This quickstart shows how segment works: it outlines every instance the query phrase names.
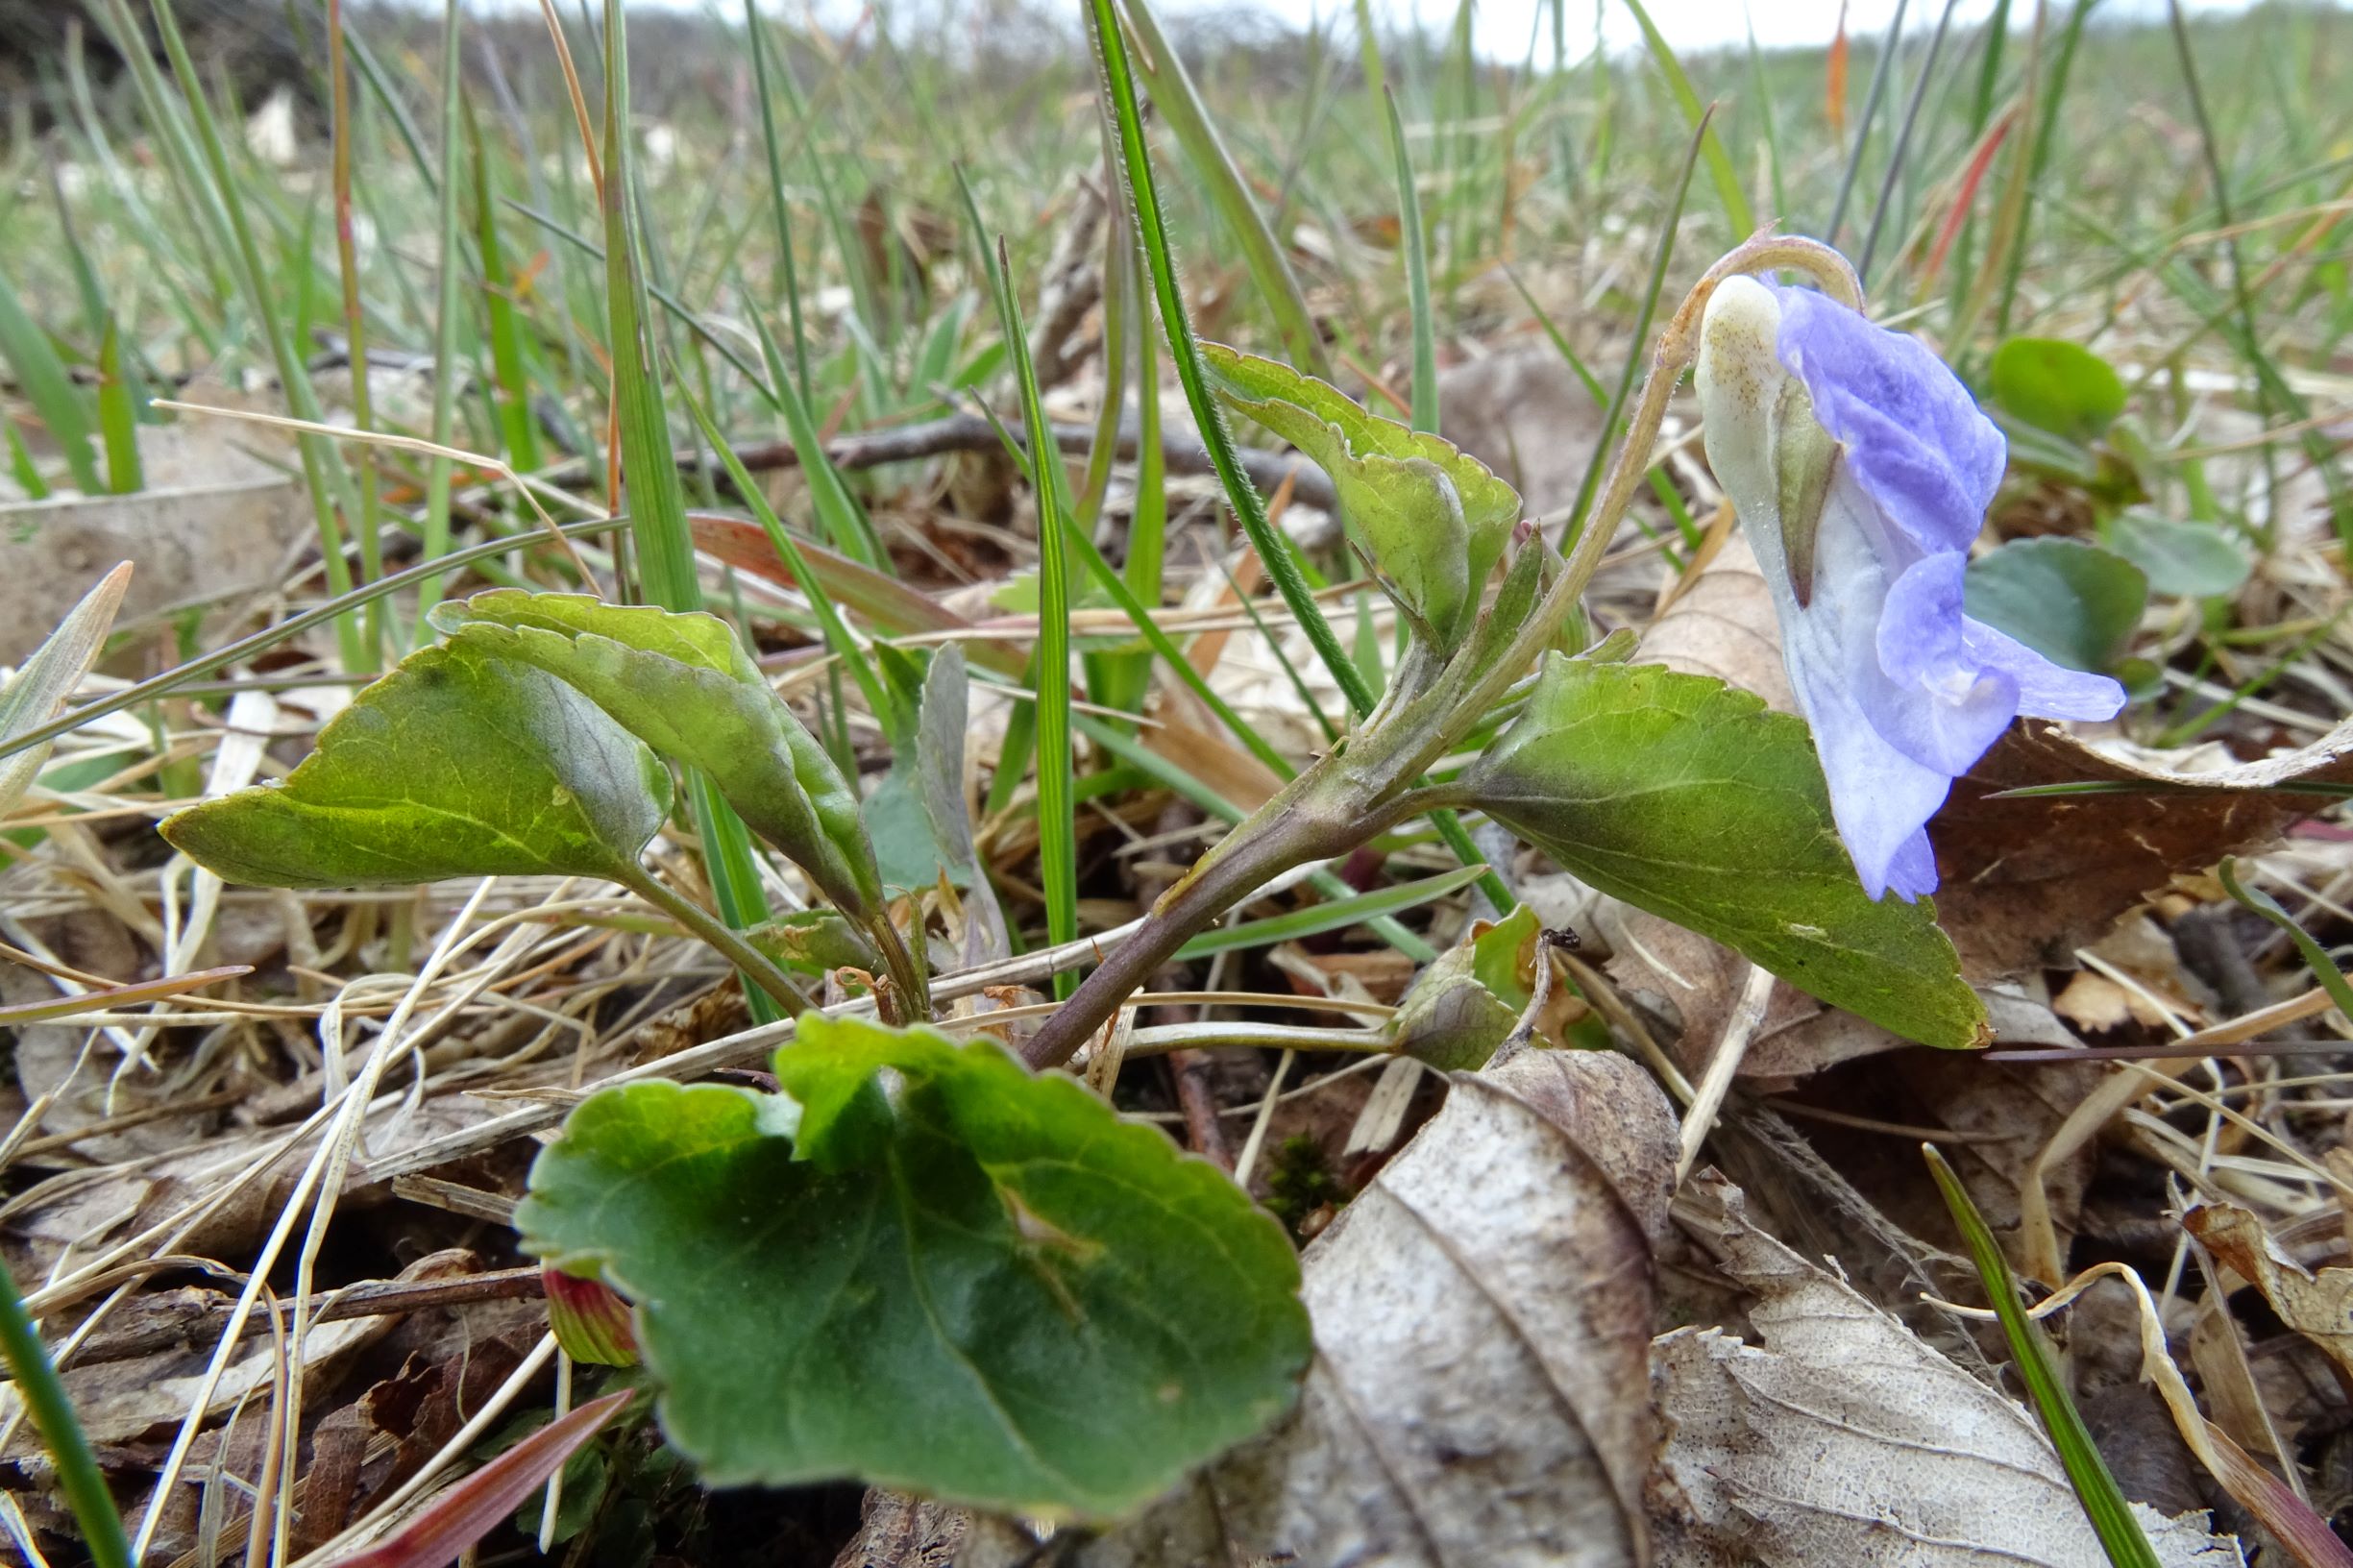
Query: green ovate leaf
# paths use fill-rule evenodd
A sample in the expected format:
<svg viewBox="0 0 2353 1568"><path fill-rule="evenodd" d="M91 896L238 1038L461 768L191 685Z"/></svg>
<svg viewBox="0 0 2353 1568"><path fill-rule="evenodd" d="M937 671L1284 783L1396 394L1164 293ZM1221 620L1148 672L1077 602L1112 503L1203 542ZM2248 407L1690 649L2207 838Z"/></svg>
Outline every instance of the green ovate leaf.
<svg viewBox="0 0 2353 1568"><path fill-rule="evenodd" d="M1426 968L1404 997L1390 1025L1396 1049L1444 1070L1474 1070L1483 1066L1517 1026L1532 1001L1535 964L1540 961L1540 924L1533 911L1523 903L1501 922L1473 921L1469 940L1442 953Z"/></svg>
<svg viewBox="0 0 2353 1568"><path fill-rule="evenodd" d="M1998 629L2062 666L2091 672L2108 672L2123 654L2145 606L2150 582L2141 568L2113 551L2071 538L2049 537L2011 541L1971 563L1967 570L1965 599L1967 615Z"/></svg>
<svg viewBox="0 0 2353 1568"><path fill-rule="evenodd" d="M2109 543L2116 552L2143 570L2151 591L2161 594L2204 598L2231 593L2241 586L2252 572L2252 557L2241 545L2211 524L2167 518L2151 511L2134 509L2118 516L2110 531Z"/></svg>
<svg viewBox="0 0 2353 1568"><path fill-rule="evenodd" d="M435 607L432 622L459 647L538 667L577 688L624 726L663 753L704 772L752 830L795 860L837 905L863 915L880 906L880 880L859 817L859 798L821 747L772 690L729 625L710 614L607 604L588 596L497 590Z"/></svg>
<svg viewBox="0 0 2353 1568"><path fill-rule="evenodd" d="M2056 339L2016 337L1998 346L1988 366L1988 390L1994 402L2017 419L2072 442L2090 442L2101 435L2124 409L2127 392L2118 373L2102 357L2073 343Z"/></svg>
<svg viewBox="0 0 2353 1568"><path fill-rule="evenodd" d="M638 1305L638 1338L669 1438L715 1484L785 1483L843 1476L997 1509L1064 1518L1109 1519L1140 1505L1288 1407L1311 1351L1296 1259L1278 1226L1214 1167L1182 1154L1156 1129L1124 1121L1070 1078L1032 1075L987 1037L960 1045L937 1034L811 1016L773 1062L784 1094L646 1081L597 1094L573 1112L560 1140L539 1155L516 1220L527 1248L557 1267L590 1266Z"/></svg>
<svg viewBox="0 0 2353 1568"><path fill-rule="evenodd" d="M571 687L537 670L456 647L422 649L357 696L320 734L316 750L282 784L258 786L179 812L159 827L172 845L232 882L292 888L413 884L478 874L560 874L609 878L634 870L639 853L669 815L673 792L668 772L649 749Z"/></svg>
<svg viewBox="0 0 2353 1568"><path fill-rule="evenodd" d="M1439 653L1451 652L1467 629L1487 577L1503 552L1521 506L1517 493L1481 463L1439 437L1371 414L1335 388L1286 365L1207 342L1201 347L1221 400L1300 449L1331 476L1347 527L1409 611L1429 628Z"/></svg>
<svg viewBox="0 0 2353 1568"><path fill-rule="evenodd" d="M889 699L884 722L892 751L892 768L864 801L861 821L874 848L884 887L897 892L919 892L935 887L944 875L953 887L965 885L967 877L936 836L919 774L927 764L922 710L930 667L943 655L921 654L883 643L873 649L875 668Z"/></svg>
<svg viewBox="0 0 2353 1568"><path fill-rule="evenodd" d="M969 723L969 682L962 645L950 643L936 651L926 672L919 708L919 732L916 745L917 787L928 834L953 885L967 890L963 963L972 965L1011 956L1012 948L1003 913L976 849L965 783L966 742Z"/></svg>
<svg viewBox="0 0 2353 1568"><path fill-rule="evenodd" d="M944 874L952 885L962 885L966 874L950 866L936 837L919 791L913 765L894 766L864 802L862 824L875 845L881 881L888 890L916 893L934 887Z"/></svg>
<svg viewBox="0 0 2353 1568"><path fill-rule="evenodd" d="M1868 897L1835 828L1822 773L1805 724L1720 681L1652 666L1601 665L1551 655L1521 720L1463 775L1481 807L1596 888L1730 946L1796 986L1916 1041L1953 1049L1981 1044L1987 1037L1983 1006L1961 978L1956 956L1927 903Z"/></svg>

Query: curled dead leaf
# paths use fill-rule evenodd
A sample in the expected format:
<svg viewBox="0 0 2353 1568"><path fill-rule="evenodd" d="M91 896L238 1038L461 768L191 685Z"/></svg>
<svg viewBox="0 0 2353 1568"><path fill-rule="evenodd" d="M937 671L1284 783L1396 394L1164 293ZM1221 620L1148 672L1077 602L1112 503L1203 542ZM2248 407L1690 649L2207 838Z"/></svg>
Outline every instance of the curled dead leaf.
<svg viewBox="0 0 2353 1568"><path fill-rule="evenodd" d="M2274 840L2294 822L2334 803L2334 796L2292 793L2296 785L2353 783L2353 721L2302 748L2254 762L2195 772L2179 768L2192 753L2146 752L2087 742L2052 724L2031 722L2013 727L1955 788L1930 827L1944 884L1937 895L1938 913L1973 978L2009 974L2039 967L2072 967L2073 948L2103 934L2116 919L2180 876ZM2120 793L1998 798L2000 792L2063 783L2096 783L2128 787Z"/></svg>
<svg viewBox="0 0 2353 1568"><path fill-rule="evenodd" d="M2353 1267L2325 1267L2310 1273L2273 1240L2256 1214L2229 1204L2200 1204L2183 1215L2183 1225L2222 1262L2257 1287L2285 1324L2316 1344L2344 1370L2353 1373Z"/></svg>
<svg viewBox="0 0 2353 1568"><path fill-rule="evenodd" d="M1744 534L1735 530L1726 535L1710 560L1680 581L1680 590L1643 637L1639 658L1688 673L1710 675L1756 694L1775 711L1796 713L1794 696L1783 666L1777 610L1758 562Z"/></svg>

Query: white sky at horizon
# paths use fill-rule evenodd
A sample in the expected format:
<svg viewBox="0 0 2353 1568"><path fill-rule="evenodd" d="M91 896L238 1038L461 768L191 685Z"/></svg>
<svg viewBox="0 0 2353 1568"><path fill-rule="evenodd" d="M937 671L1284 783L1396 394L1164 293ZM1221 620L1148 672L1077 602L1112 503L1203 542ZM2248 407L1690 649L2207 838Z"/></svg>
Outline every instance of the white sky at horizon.
<svg viewBox="0 0 2353 1568"><path fill-rule="evenodd" d="M1851 38L1883 35L1900 12L1906 40L1925 40L1949 2L1955 34L1979 26L1995 10L1996 0L1646 0L1646 9L1665 38L1679 53L1745 46L1751 36L1761 48L1820 47L1833 40L1843 12ZM1551 63L1551 0L1475 0L1474 33L1477 51L1488 59L1511 63L1527 58L1532 37L1536 37L1538 64ZM1327 26L1340 17L1343 36L1352 36L1354 0L1153 0L1164 16L1260 16L1302 32L1320 16ZM1566 46L1572 61L1590 54L1597 30L1611 55L1641 51L1642 33L1625 0L1570 0ZM1456 0L1371 0L1371 9L1385 30L1445 30L1456 16ZM791 18L811 14L828 28L850 26L867 0L758 0L762 7ZM2167 0L2096 0L2094 22L2161 21L2167 13ZM2244 12L2261 0L2181 0L2187 13L2208 16ZM2039 3L2049 3L2054 18L2066 15L2071 0L2012 0L2012 28L2027 26ZM953 18L959 0L896 0L894 10ZM738 0L630 0L631 4L663 4L740 15ZM471 0L481 9L532 9L536 0ZM2318 0L2339 8L2353 0Z"/></svg>
<svg viewBox="0 0 2353 1568"><path fill-rule="evenodd" d="M1664 37L1679 53L1745 45L1752 35L1760 48L1823 46L1834 38L1843 8L1850 37L1884 34L1901 11L1906 39L1925 38L1935 27L1947 0L1646 0L1646 9ZM1538 62L1551 61L1551 0L1475 0L1475 40L1481 55L1508 61L1525 58L1536 29ZM1620 0L1570 0L1566 45L1572 60L1590 53L1598 21L1603 42L1613 55L1642 48L1642 35L1630 10ZM1171 15L1259 11L1291 27L1303 29L1319 14L1327 19L1353 9L1353 0L1160 0L1160 10ZM1372 0L1372 10L1386 27L1405 29L1417 19L1425 29L1443 30L1455 17L1453 0ZM2167 0L2101 0L2092 14L2098 21L2163 20ZM1976 27L1993 12L1996 0L1951 0L1954 31ZM2183 0L2189 13L2224 13L2247 10L2254 0ZM2021 25L2033 14L2036 0L2012 0L2013 26Z"/></svg>

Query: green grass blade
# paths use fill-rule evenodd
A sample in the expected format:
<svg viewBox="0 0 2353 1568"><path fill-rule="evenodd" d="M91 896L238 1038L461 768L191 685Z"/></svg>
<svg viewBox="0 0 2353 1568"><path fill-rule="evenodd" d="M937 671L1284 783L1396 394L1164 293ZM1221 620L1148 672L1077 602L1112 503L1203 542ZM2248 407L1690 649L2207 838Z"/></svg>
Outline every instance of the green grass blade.
<svg viewBox="0 0 2353 1568"><path fill-rule="evenodd" d="M1982 135L1991 121L1997 98L2007 37L2012 0L1996 0L1991 13L1983 25L1979 68L1973 95L1968 139L1973 144Z"/></svg>
<svg viewBox="0 0 2353 1568"><path fill-rule="evenodd" d="M92 342L102 339L114 313L107 306L104 290L80 236L75 203L69 199L64 187L60 160L52 157L48 165L48 185L57 214L60 237L82 307L84 329Z"/></svg>
<svg viewBox="0 0 2353 1568"><path fill-rule="evenodd" d="M95 162L104 173L118 210L137 237L142 253L154 262L154 271L170 296L177 317L208 356L220 354L222 343L217 316L207 305L201 306L181 276L185 266L118 154L100 115L86 66L86 38L78 32L69 35L65 58L65 73L75 117ZM202 260L202 229L197 233L200 268Z"/></svg>
<svg viewBox="0 0 2353 1568"><path fill-rule="evenodd" d="M531 388L526 363L521 314L516 306L517 280L506 264L498 222L492 172L479 123L469 99L466 125L473 166L477 244L483 275L483 292L493 376L496 387L495 408L507 460L518 472L530 473L542 466L537 422L531 406Z"/></svg>
<svg viewBox="0 0 2353 1568"><path fill-rule="evenodd" d="M57 1469L60 1486L81 1530L93 1568L130 1568L135 1560L113 1500L56 1368L30 1317L11 1271L0 1266L0 1344L12 1381Z"/></svg>
<svg viewBox="0 0 2353 1568"><path fill-rule="evenodd" d="M1409 154L1403 122L1393 94L1384 94L1384 108L1398 186L1402 248L1407 271L1412 340L1413 376L1410 396L1410 422L1415 430L1437 433L1440 415L1426 241L1421 202Z"/></svg>
<svg viewBox="0 0 2353 1568"><path fill-rule="evenodd" d="M766 383L758 367L674 293L650 281L643 281L644 291L672 317L716 353L748 380L766 391ZM505 205L558 238L601 268L609 266L605 247L554 215L508 198Z"/></svg>
<svg viewBox="0 0 2353 1568"><path fill-rule="evenodd" d="M2112 1564L2119 1568L2159 1568L2159 1560L2095 1443L2063 1381L2047 1338L2020 1306L2017 1283L1998 1243L1954 1172L1932 1144L1923 1144L1923 1155L1963 1237L1998 1317L2015 1365L2082 1506Z"/></svg>
<svg viewBox="0 0 2353 1568"><path fill-rule="evenodd" d="M2246 887L2239 877L2235 858L2225 857L2218 864L2218 874L2226 892L2236 902L2270 922L2289 938L2317 983L2326 991L2337 1009L2353 1017L2353 984L2348 982L2326 951L2274 897L2263 890Z"/></svg>
<svg viewBox="0 0 2353 1568"><path fill-rule="evenodd" d="M1123 74L1131 69L1143 77L1153 100L1187 155L1243 259L1262 302L1273 315L1287 354L1295 365L1328 380L1333 375L1321 337L1282 243L1271 230L1177 53L1145 0L1120 0L1143 59L1128 53L1123 37L1118 39ZM1097 46L1108 53L1118 24L1105 8L1096 8Z"/></svg>
<svg viewBox="0 0 2353 1568"><path fill-rule="evenodd" d="M1328 902L1275 917L1209 930L1188 942L1175 956L1179 961L1204 958L1219 952L1263 946L1340 930L1385 916L1391 917L1458 892L1477 879L1479 868L1460 868L1456 870Z"/></svg>
<svg viewBox="0 0 2353 1568"><path fill-rule="evenodd" d="M2071 83L2072 63L2096 0L2076 0L2058 44L2055 59L2047 77L2043 75L2039 49L2031 65L2026 106L2035 132L2030 143L2023 144L2016 166L2017 207L2012 238L2004 257L1995 337L2009 336L2019 286L2022 279L2033 212L2033 193L2049 166L2062 109Z"/></svg>
<svg viewBox="0 0 2353 1568"><path fill-rule="evenodd" d="M48 500L53 492L45 478L40 474L19 428L4 411L0 411L0 435L5 437L12 478L29 501Z"/></svg>
<svg viewBox="0 0 2353 1568"><path fill-rule="evenodd" d="M1079 530L1092 539L1108 496L1120 427L1125 414L1128 368L1132 358L1134 294L1127 270L1119 264L1123 254L1132 254L1129 227L1116 219L1104 225L1107 248L1102 277L1100 358L1103 369L1103 387L1093 425L1073 520ZM1108 166L1107 179L1116 182Z"/></svg>
<svg viewBox="0 0 2353 1568"><path fill-rule="evenodd" d="M1597 410L1606 410L1612 403L1612 395L1575 349L1551 316L1535 299L1515 268L1506 267L1507 276L1553 345L1591 398Z"/></svg>
<svg viewBox="0 0 2353 1568"><path fill-rule="evenodd" d="M1175 366L1189 407L1229 501L1280 594L1360 718L1371 711L1373 698L1313 599L1288 540L1276 532L1256 491L1238 461L1224 418L1211 394L1189 321L1179 291L1127 53L1110 0L1091 0L1099 61L1103 68L1136 217Z"/></svg>
<svg viewBox="0 0 2353 1568"><path fill-rule="evenodd" d="M887 330L864 246L858 242L848 211L840 196L826 159L813 140L814 120L790 59L780 49L768 77L782 87L800 137L808 169L818 187L821 208L834 240L844 274L851 290L857 318L877 338ZM880 369L869 359L870 373ZM755 26L770 25L759 21L754 12Z"/></svg>
<svg viewBox="0 0 2353 1568"><path fill-rule="evenodd" d="M1103 361L1107 387L1103 402L1108 417L1098 423L1088 470L1088 485L1077 531L1091 544L1108 499L1113 461L1131 372L1143 366L1137 387L1139 427L1138 472L1127 534L1123 587L1127 598L1148 613L1161 600L1165 511L1164 480L1158 470L1161 459L1157 388L1149 384L1153 319L1142 298L1130 218L1122 202L1116 206L1106 227ZM1152 660L1141 655L1102 659L1098 701L1115 709L1140 713L1148 691ZM1108 126L1103 129L1107 184L1119 190Z"/></svg>
<svg viewBox="0 0 2353 1568"><path fill-rule="evenodd" d="M325 416L283 315L273 307L267 272L217 120L202 91L202 83L170 0L150 0L157 28L180 88L210 186L199 200L212 206L227 227L237 282L252 317L260 323L290 410L296 418L317 425ZM339 597L353 587L340 519L348 510L348 478L335 446L324 436L306 432L298 437L298 450L314 515L324 573L331 595ZM347 670L373 674L380 657L356 620L337 622L338 649ZM160 1516L151 1508L140 1532L147 1535ZM121 21L129 27L128 8L114 0ZM152 60L146 59L145 74L156 71ZM143 46L131 54L146 58Z"/></svg>
<svg viewBox="0 0 2353 1568"><path fill-rule="evenodd" d="M1360 65L1368 93L1375 101L1387 101L1391 96L1387 86L1385 68L1381 50L1376 21L1369 0L1353 0L1357 27Z"/></svg>
<svg viewBox="0 0 2353 1568"><path fill-rule="evenodd" d="M1699 153L1710 134L1704 122L1688 146L1679 180L1673 189L1631 342L1635 347L1628 354L1581 484L1569 525L1560 541L1565 551L1581 527L1591 506L1642 363L1640 345L1646 341L1663 288L1683 208L1686 202Z"/></svg>
<svg viewBox="0 0 2353 1568"><path fill-rule="evenodd" d="M864 506L858 502L826 449L814 413L786 369L765 318L755 317L754 325L771 366L769 381L763 387L776 410L783 416L818 521L833 547L846 556L879 573L891 575L891 559Z"/></svg>
<svg viewBox="0 0 2353 1568"><path fill-rule="evenodd" d="M1049 941L1056 945L1077 940L1077 859L1072 788L1074 775L1069 688L1070 653L1069 550L1065 543L1065 519L1069 515L1060 453L1051 439L1013 283L1009 257L1001 238L996 247L995 292L1003 333L1017 378L1025 429L1031 433L1029 463L1037 514L1040 555L1040 630L1035 679L1037 797L1041 884L1044 896ZM1075 976L1066 971L1055 975L1055 997L1065 999L1075 987Z"/></svg>
<svg viewBox="0 0 2353 1568"><path fill-rule="evenodd" d="M1134 507L1130 523L1125 572L1128 587L1142 604L1157 606L1162 597L1167 502L1154 306L1141 288L1140 264L1134 244L1123 243L1120 249L1131 293L1136 303L1137 389L1139 438Z"/></svg>
<svg viewBox="0 0 2353 1568"><path fill-rule="evenodd" d="M1756 228L1754 216L1726 150L1709 121L1710 117L1675 53L1639 0L1624 0L1643 33L1646 44L1691 129L1698 137L1734 242L1748 237Z"/></svg>
<svg viewBox="0 0 2353 1568"><path fill-rule="evenodd" d="M650 601L674 612L699 609L702 600L682 486L670 441L661 380L648 354L645 279L632 194L626 34L621 0L605 0L604 191L607 312L621 456L633 514L631 532L644 592ZM748 830L726 802L699 775L689 772L688 790L721 917L733 929L742 930L768 916ZM769 1022L781 1015L758 982L747 974L743 988L756 1018Z"/></svg>
<svg viewBox="0 0 2353 1568"><path fill-rule="evenodd" d="M2169 0L2169 19L2208 176L2227 263L2233 302L2240 319L2241 351L2257 375L2259 413L2302 424L2309 419L2309 406L2279 372L2264 346L2238 236L2233 231L2234 213L2227 174L2178 0ZM2343 483L2333 444L2309 429L2302 443L2329 495L2333 522L2348 561L2353 561L2353 497ZM2260 449L2270 499L2269 516L2278 519L2280 480L2271 445Z"/></svg>
<svg viewBox="0 0 2353 1568"><path fill-rule="evenodd" d="M895 701L865 650L852 634L830 593L767 499L755 477L747 469L700 403L690 394L682 393L684 403L710 446L811 606L829 649L850 673L871 710L879 717L891 720Z"/></svg>
<svg viewBox="0 0 2353 1568"><path fill-rule="evenodd" d="M1776 106L1766 82L1761 55L1755 37L1752 12L1748 21L1746 41L1752 97L1761 117L1773 206L1768 221L1786 221L1791 208L1785 182Z"/></svg>
<svg viewBox="0 0 2353 1568"><path fill-rule="evenodd" d="M768 31L759 18L757 0L746 0L746 25L755 90L758 97L772 216L774 228L785 301L792 331L796 388L804 404L810 395L807 335L802 316L798 275L774 110L768 54Z"/></svg>
<svg viewBox="0 0 2353 1568"><path fill-rule="evenodd" d="M1954 7L1949 2L1942 9L1898 129L1856 265L1857 279L1868 285L1881 234L1896 200L1896 186L1909 169L1908 158L1922 110L1933 84L1939 81L1936 69L1949 28Z"/></svg>
<svg viewBox="0 0 2353 1568"><path fill-rule="evenodd" d="M1901 44L1901 30L1909 0L1898 0L1897 9L1877 52L1862 112L1854 122L1837 191L1824 234L1826 242L1835 246L1839 241L1865 155Z"/></svg>
<svg viewBox="0 0 2353 1568"><path fill-rule="evenodd" d="M130 368L126 365L118 322L110 315L106 321L97 361L98 376L97 411L107 463L107 488L116 494L128 494L143 489L143 468L138 446L136 405Z"/></svg>
<svg viewBox="0 0 2353 1568"><path fill-rule="evenodd" d="M75 486L87 495L107 492L91 445L91 413L88 405L46 333L36 324L5 271L0 269L0 357L7 359L28 403L59 447Z"/></svg>
<svg viewBox="0 0 2353 1568"><path fill-rule="evenodd" d="M1277 662L1306 713L1313 719L1329 746L1338 746L1341 740L1341 732L1283 646L1283 641L1260 612L1257 601L1250 593L1244 592L1230 567L1220 560L1218 567L1234 599Z"/></svg>
<svg viewBox="0 0 2353 1568"><path fill-rule="evenodd" d="M353 208L353 169L358 151L353 144L353 103L343 0L327 0L327 120L332 139L327 180L334 211L334 261L344 302L344 350L351 357L351 425L363 431L378 428L367 360L367 309L360 297L360 249ZM383 472L375 442L363 440L353 458L353 481L361 502L355 527L360 537L360 576L369 582L383 575L383 548L379 542L383 515ZM392 628L387 600L368 600L365 637L370 648L382 648Z"/></svg>
<svg viewBox="0 0 2353 1568"><path fill-rule="evenodd" d="M461 10L458 0L450 0L444 12L440 184L437 213L436 301L430 439L447 449L455 439L454 418L463 266L460 257L461 88L459 68ZM436 453L428 459L427 502L423 523L422 556L435 561L451 549L452 460ZM431 576L421 585L413 647L429 642L432 634L427 616L443 596L443 578Z"/></svg>

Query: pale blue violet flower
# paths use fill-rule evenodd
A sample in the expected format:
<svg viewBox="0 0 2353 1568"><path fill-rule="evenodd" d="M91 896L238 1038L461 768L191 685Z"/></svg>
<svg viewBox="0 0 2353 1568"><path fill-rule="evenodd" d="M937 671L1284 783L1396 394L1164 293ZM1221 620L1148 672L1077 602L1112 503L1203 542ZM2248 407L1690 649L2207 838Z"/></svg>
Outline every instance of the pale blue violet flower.
<svg viewBox="0 0 2353 1568"><path fill-rule="evenodd" d="M1734 507L1777 597L1786 669L1798 706L1812 727L1838 828L1867 892L1914 898L1935 890L1938 875L1924 827L1950 789L2018 716L2101 721L2121 708L2122 689L2111 678L2063 668L1963 612L1964 567L2006 465L2005 439L1952 373L1918 339L1880 328L1826 295L1737 276L1721 284L1706 308L1696 376L1710 465Z"/></svg>

